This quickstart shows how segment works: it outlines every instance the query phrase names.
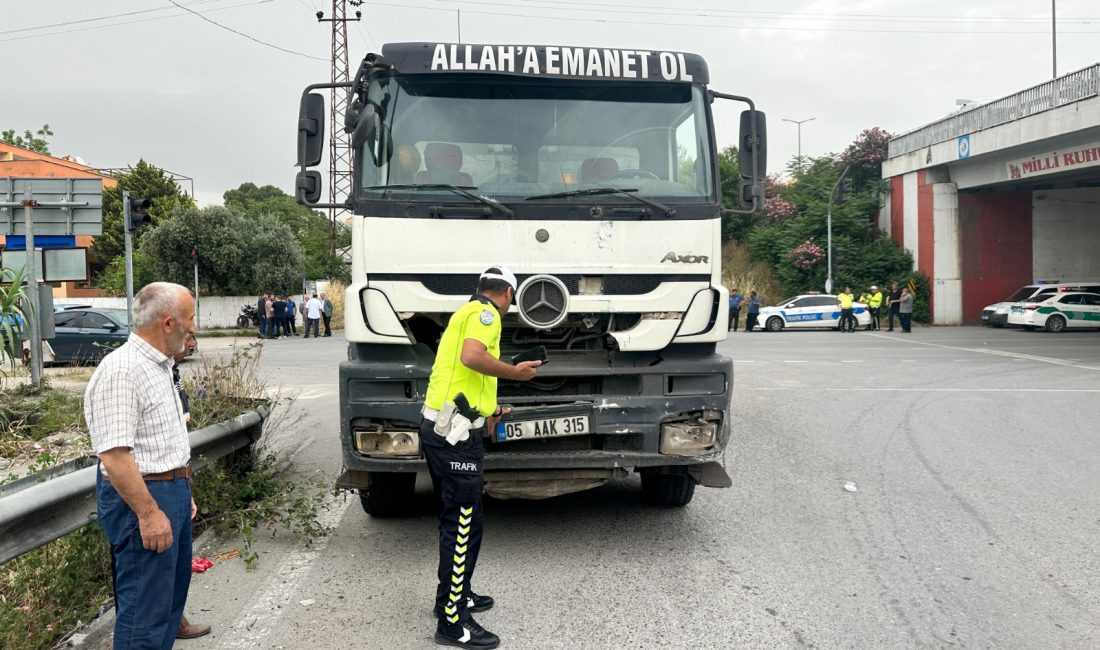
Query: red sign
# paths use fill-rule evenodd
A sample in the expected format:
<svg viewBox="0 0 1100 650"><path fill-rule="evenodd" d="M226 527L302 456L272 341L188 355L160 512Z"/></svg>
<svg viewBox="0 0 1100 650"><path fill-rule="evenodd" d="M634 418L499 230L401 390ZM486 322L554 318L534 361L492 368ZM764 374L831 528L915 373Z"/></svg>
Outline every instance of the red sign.
<svg viewBox="0 0 1100 650"><path fill-rule="evenodd" d="M1056 151L1044 154L1016 160L1008 163L1009 177L1014 180L1062 171L1091 167L1100 165L1100 144L1090 144L1067 151Z"/></svg>

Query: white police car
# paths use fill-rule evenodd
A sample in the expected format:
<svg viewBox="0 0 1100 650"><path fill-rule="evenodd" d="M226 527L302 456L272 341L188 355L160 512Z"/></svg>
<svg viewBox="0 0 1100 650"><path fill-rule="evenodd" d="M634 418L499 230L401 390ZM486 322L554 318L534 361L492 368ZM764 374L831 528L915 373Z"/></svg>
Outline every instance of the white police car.
<svg viewBox="0 0 1100 650"><path fill-rule="evenodd" d="M769 331L778 332L786 327L797 328L838 328L841 312L838 299L834 295L820 294L803 294L781 302L773 306L761 308L758 318L758 324ZM871 323L871 316L865 303L854 302L853 308L858 328L865 328Z"/></svg>
<svg viewBox="0 0 1100 650"><path fill-rule="evenodd" d="M1061 332L1067 328L1100 328L1100 294L1085 292L1061 292L1036 296L1030 300L1013 305L1008 317L1008 324L1021 326L1028 330L1034 330L1041 327L1050 332Z"/></svg>

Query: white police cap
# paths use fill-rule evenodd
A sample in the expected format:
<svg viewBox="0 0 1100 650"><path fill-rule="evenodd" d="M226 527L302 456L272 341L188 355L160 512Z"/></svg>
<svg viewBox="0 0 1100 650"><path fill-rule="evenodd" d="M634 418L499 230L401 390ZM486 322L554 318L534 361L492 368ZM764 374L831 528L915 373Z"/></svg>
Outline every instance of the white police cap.
<svg viewBox="0 0 1100 650"><path fill-rule="evenodd" d="M514 291L518 289L518 285L516 277L508 268L502 265L494 265L481 274L480 279L491 279L502 280L508 283ZM499 273L492 272L499 271Z"/></svg>

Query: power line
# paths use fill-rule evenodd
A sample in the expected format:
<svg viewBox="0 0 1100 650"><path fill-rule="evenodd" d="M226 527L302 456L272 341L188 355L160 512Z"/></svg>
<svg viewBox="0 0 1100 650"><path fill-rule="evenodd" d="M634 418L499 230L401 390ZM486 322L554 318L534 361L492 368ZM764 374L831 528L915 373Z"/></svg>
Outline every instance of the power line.
<svg viewBox="0 0 1100 650"><path fill-rule="evenodd" d="M287 53L319 61L328 61L328 59L317 57L288 49L263 41L243 32L239 31L217 22L209 18L202 14L180 4L175 0L167 0L172 4L191 13L205 21L220 28L262 45Z"/></svg>
<svg viewBox="0 0 1100 650"><path fill-rule="evenodd" d="M1049 34L1049 30L1037 31L1010 30L995 31L991 30L931 30L909 29L864 29L821 26L808 26L804 27L750 24L688 23L660 21L638 21L608 18L584 18L488 11L476 9L466 9L468 13L486 15L509 17L604 24L616 24L673 27L694 27L728 29L749 29L763 31L835 32L848 33L919 34L932 35L1030 35L1034 34L1045 35ZM446 8L384 2L369 2L372 5L453 13L454 9ZM1100 31L1076 30L1064 34L1096 34Z"/></svg>
<svg viewBox="0 0 1100 650"><path fill-rule="evenodd" d="M96 25L80 28L37 34L0 39L0 43L35 39L59 35L97 30L112 27L150 22L186 16L185 12L163 16L116 22L103 25ZM211 13L272 2L273 0L254 0L254 1L209 10L205 13ZM171 9L169 6L162 9ZM210 0L202 0L205 2Z"/></svg>
<svg viewBox="0 0 1100 650"><path fill-rule="evenodd" d="M91 22L95 22L117 18L150 13L165 11L170 9L170 7L158 7L158 8L139 10L110 15L35 26L12 29L0 31L0 35L53 28ZM211 3L212 2L219 2L223 0L199 0L188 4L192 6Z"/></svg>
<svg viewBox="0 0 1100 650"><path fill-rule="evenodd" d="M493 6L542 6L547 9L553 9L544 5L563 5L567 7L578 6L588 9L595 7L612 7L608 11L645 14L654 13L661 15L682 15L686 12L708 12L702 15L726 14L735 16L768 17L775 19L802 20L817 18L835 18L855 20L862 20L866 19L870 22L983 22L1002 23L1010 21L1045 24L1049 23L1049 17L991 16L935 15L840 13L813 12L737 10L681 6L676 10L668 10L665 6L587 2L582 2L575 0L517 0L525 5L494 3ZM1100 18L1060 18L1058 22L1089 24L1100 21ZM481 5L485 3L475 0L437 0L441 2Z"/></svg>

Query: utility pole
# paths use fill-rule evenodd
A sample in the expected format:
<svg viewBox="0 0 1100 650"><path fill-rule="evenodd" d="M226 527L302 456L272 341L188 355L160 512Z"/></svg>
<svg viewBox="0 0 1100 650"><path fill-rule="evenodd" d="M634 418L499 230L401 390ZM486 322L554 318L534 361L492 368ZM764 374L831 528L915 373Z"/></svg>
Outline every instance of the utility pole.
<svg viewBox="0 0 1100 650"><path fill-rule="evenodd" d="M27 283L28 288L27 297L30 303L30 313L24 315L24 322L28 327L28 341L30 348L30 365L32 386L37 388L41 385L42 373L41 331L39 320L42 316L40 308L38 275L33 226L33 208L38 204L33 198L32 188L29 184L25 189L23 203L25 218L25 239Z"/></svg>
<svg viewBox="0 0 1100 650"><path fill-rule="evenodd" d="M825 288L826 293L832 293L833 287L833 268L832 261L833 257L832 244L832 228L831 211L833 203L833 198L848 172L850 167L846 166L831 191L829 196L827 214L827 276Z"/></svg>
<svg viewBox="0 0 1100 650"><path fill-rule="evenodd" d="M800 174L802 171L801 136L801 125L806 122L816 119L816 117L812 117L801 120L795 120L787 118L781 118L781 120L793 123L797 125L797 136L798 140L797 151L798 167Z"/></svg>
<svg viewBox="0 0 1100 650"><path fill-rule="evenodd" d="M330 139L329 143L330 165L330 204L344 204L351 194L352 182L351 162L353 157L350 135L341 128L348 105L349 95L346 89L333 87L331 91L330 104ZM331 22L331 82L335 84L348 83L350 79L348 48L347 23L361 21L361 10L356 9L354 18L347 18L347 2L358 8L363 0L332 0L332 18L325 18L322 10L316 13L318 23ZM335 254L337 223L345 218L348 210L341 208L330 208L330 248Z"/></svg>
<svg viewBox="0 0 1100 650"><path fill-rule="evenodd" d="M1056 25L1056 0L1052 0L1051 4L1052 8L1052 78L1058 78L1057 67L1057 48Z"/></svg>
<svg viewBox="0 0 1100 650"><path fill-rule="evenodd" d="M196 329L201 328L201 321L200 317L201 313L200 305L199 282L199 278L197 256L197 252L194 247L191 252L191 256L193 260L194 270L194 296L196 308Z"/></svg>
<svg viewBox="0 0 1100 650"><path fill-rule="evenodd" d="M127 295L127 323L132 329L133 317L133 274L132 251L131 216L130 194L124 190L122 193L122 198L124 233L125 282Z"/></svg>

